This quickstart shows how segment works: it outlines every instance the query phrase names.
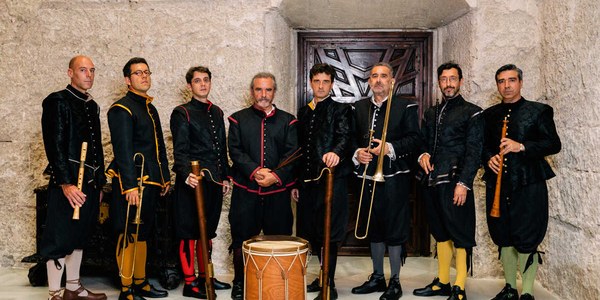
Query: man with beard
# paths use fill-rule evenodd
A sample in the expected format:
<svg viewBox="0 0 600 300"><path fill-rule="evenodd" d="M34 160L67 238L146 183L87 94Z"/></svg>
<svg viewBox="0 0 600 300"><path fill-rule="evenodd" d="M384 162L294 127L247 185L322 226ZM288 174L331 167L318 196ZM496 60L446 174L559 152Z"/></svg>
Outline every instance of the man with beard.
<svg viewBox="0 0 600 300"><path fill-rule="evenodd" d="M291 235L293 223L290 194L288 190L294 183L292 164L282 165L298 150L296 120L291 114L277 108L273 103L277 87L275 77L270 73L263 72L257 74L251 79L250 92L253 105L234 113L228 118L230 122L228 141L229 154L233 163L231 177L233 187L229 217L232 241L230 248L233 252L234 274L233 286L231 295L232 299L243 299L244 265L242 253L242 242L261 233L261 229L265 235Z"/></svg>
<svg viewBox="0 0 600 300"><path fill-rule="evenodd" d="M229 182L226 178L229 168L227 156L225 129L222 110L208 99L211 88L212 74L207 67L197 66L189 69L185 76L188 88L192 94L192 99L188 102L175 108L172 112L170 126L173 137L173 151L175 163L172 170L176 173L176 181L174 193L174 204L176 236L180 239L179 254L184 280L183 296L203 299L207 298L205 285L206 275L202 254L202 244L200 240L198 217L198 210L196 206L194 189L199 183L198 179L191 171L191 161L198 161L200 166L209 170L210 174L205 174L206 178L202 183L207 230L208 250L209 256L212 251L212 239L216 237L216 231L220 219L223 197L229 190ZM230 285L213 278L213 285L217 290L230 289ZM197 257L199 275L196 279L194 258Z"/></svg>
<svg viewBox="0 0 600 300"><path fill-rule="evenodd" d="M475 207L473 189L473 180L480 166L479 159L482 149L483 118L481 108L465 100L460 94L460 88L463 82L462 71L458 64L448 62L439 66L437 70L439 88L443 95L442 103L429 108L425 113L421 128L424 141L418 161L421 169L417 177L423 184L423 196L430 230L437 243L438 275L431 284L413 291L415 296L449 296L448 300L466 299L465 286L472 249L475 245ZM450 285L450 269L454 250L456 250L456 267L457 273L454 285Z"/></svg>
<svg viewBox="0 0 600 300"><path fill-rule="evenodd" d="M516 288L517 266L522 274L522 288L521 300L533 300L533 288L538 266L541 261L538 248L546 233L549 215L548 210L548 194L546 181L556 175L544 157L560 152L561 142L557 133L553 117L553 108L547 105L526 100L521 95L523 80L522 70L510 63L498 69L495 76L498 91L502 97L502 102L485 110L483 115L485 120L483 158L485 169L484 179L486 183L487 215L488 228L493 241L499 248L506 284L503 290L493 300L516 300L518 296ZM493 217L489 215L494 198L497 175L501 164L503 165L500 195L500 217ZM506 137L501 137L503 122L506 118L508 122ZM500 160L501 153L504 159Z"/></svg>
<svg viewBox="0 0 600 300"><path fill-rule="evenodd" d="M408 240L410 219L409 204L411 162L420 144L418 118L418 104L393 96L388 124L386 145L382 144L380 139L384 125L384 117L388 108L387 103L392 84L393 74L392 67L386 63L377 63L372 68L368 82L373 93L372 97L363 99L355 103L354 118L354 132L358 147L354 153L355 173L362 182L363 173L366 179L361 207L367 208L363 215L367 214L372 194L375 190L371 220L368 232L370 243L373 272L368 281L352 289L352 294L366 294L376 292L385 292L380 298L381 300L398 299L402 294L399 276L401 266L406 256L405 244ZM389 284L386 288L383 270L383 262L387 245L391 271ZM383 159L383 173L386 182L376 182L372 180L375 172L378 159ZM374 131L373 140L369 140L370 130Z"/></svg>
<svg viewBox="0 0 600 300"><path fill-rule="evenodd" d="M297 236L307 239L311 243L312 253L316 253L321 263L323 256L321 249L323 244L325 207L324 202L325 192L325 177L318 181L304 181L317 178L324 167L331 168L335 167L331 213L331 237L329 247L329 283L331 300L338 297L334 279L337 259L338 245L345 236L348 216L347 177L352 171L351 154L351 125L352 111L349 105L336 102L329 96L333 87L335 70L329 64L316 64L311 69L309 75L311 87L314 95L312 101L298 111L298 125L299 143L303 145L302 154L298 168L301 181L298 189L292 189L292 198L298 202L297 209ZM307 288L308 292L320 291L318 277ZM316 299L322 299L323 295L319 294Z"/></svg>
<svg viewBox="0 0 600 300"><path fill-rule="evenodd" d="M41 241L40 254L47 259L47 269L49 296L50 300L75 299L106 300L106 294L94 294L82 286L80 280L80 270L83 254L83 248L87 241L94 223L97 219L99 206L102 196L102 187L107 182L103 171L104 163L100 121L99 117L100 109L98 105L87 91L94 85L95 67L91 59L85 56L76 56L70 60L67 73L72 81L64 90L52 93L43 102L42 129L45 152L49 163L44 173L50 175L48 188L46 225ZM81 191L77 188L78 172L83 141L88 144ZM60 296L62 275L66 268L66 286L63 296ZM78 221L72 218L76 206L80 211Z"/></svg>
<svg viewBox="0 0 600 300"><path fill-rule="evenodd" d="M146 275L147 241L154 232L155 212L159 198L168 192L170 185L170 175L161 125L158 112L152 103L153 99L147 93L151 86L151 72L145 58L135 57L127 62L123 69L124 80L128 87L127 94L111 106L108 112L108 119L114 156L114 160L109 166L107 172L112 178L113 201L110 207L110 215L118 237L116 257L121 279L121 292L118 300L141 300L145 297L154 298L167 297L169 292L157 289L148 282ZM128 226L128 232L124 233L126 220L133 221L138 205L142 205L141 216L143 223L139 225L139 232L136 237L135 225ZM143 196L138 186L142 180ZM128 205L132 206L127 217ZM144 171L141 175L142 162Z"/></svg>

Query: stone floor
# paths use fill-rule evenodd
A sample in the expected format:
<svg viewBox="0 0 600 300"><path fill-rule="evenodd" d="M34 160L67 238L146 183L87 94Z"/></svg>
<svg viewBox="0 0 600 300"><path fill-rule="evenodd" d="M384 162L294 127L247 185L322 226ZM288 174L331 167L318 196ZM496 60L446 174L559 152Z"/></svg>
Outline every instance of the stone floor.
<svg viewBox="0 0 600 300"><path fill-rule="evenodd" d="M336 281L340 299L378 299L381 293L376 293L369 295L354 295L350 293L351 288L361 284L366 280L372 269L370 259L366 257L340 257L339 260ZM30 287L27 278L27 268L12 268L10 269L0 269L0 300L25 299L45 299L47 292L47 287ZM401 299L424 299L412 295L412 290L428 284L436 275L436 260L429 258L409 258L401 271L401 283L405 294ZM502 279L477 279L469 278L466 287L468 300L483 300L491 299L505 285ZM84 277L82 280L88 289L97 292L104 292L112 299L118 299L118 292L111 284L107 278L99 277ZM536 283L535 290L535 297L539 300L558 300L558 298ZM307 282L311 281L317 276L318 266L316 259L312 259L309 264ZM191 299L182 296L182 287L169 291L170 295L168 299ZM230 299L230 290L217 292L217 299ZM219 280L228 281L232 280L232 275L218 275ZM312 292L306 299L313 299L317 294ZM445 297L433 297L432 299L442 299ZM386 269L386 275L390 271Z"/></svg>

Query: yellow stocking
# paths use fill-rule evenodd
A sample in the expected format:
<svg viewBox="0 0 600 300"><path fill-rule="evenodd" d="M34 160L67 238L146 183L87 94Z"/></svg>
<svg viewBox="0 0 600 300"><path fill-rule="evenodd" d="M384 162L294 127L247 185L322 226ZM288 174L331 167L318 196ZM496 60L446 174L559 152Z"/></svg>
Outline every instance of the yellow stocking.
<svg viewBox="0 0 600 300"><path fill-rule="evenodd" d="M120 234L118 239L116 251L116 258L117 262L120 272L119 274L121 278L122 290L125 291L127 287L131 286L133 281L132 279L133 277L132 271L133 265L133 253L134 251L133 242L128 242L125 249L122 248L125 241L122 239L124 238L123 234Z"/></svg>
<svg viewBox="0 0 600 300"><path fill-rule="evenodd" d="M438 242L437 245L438 267L438 272L439 282L442 284L448 284L450 281L450 270L451 262L453 254L453 242L449 240L444 242ZM440 287L435 286L431 289L437 290Z"/></svg>
<svg viewBox="0 0 600 300"><path fill-rule="evenodd" d="M457 273L456 278L455 285L459 286L462 290L464 290L467 276L467 253L465 248L457 248L456 251L456 269ZM462 296L459 296L460 299L462 299Z"/></svg>
<svg viewBox="0 0 600 300"><path fill-rule="evenodd" d="M134 274L135 284L138 285L142 284L146 278L146 269L147 249L147 245L146 241L137 241L137 249L136 256L134 264L135 264ZM151 286L148 284L142 289L149 291Z"/></svg>

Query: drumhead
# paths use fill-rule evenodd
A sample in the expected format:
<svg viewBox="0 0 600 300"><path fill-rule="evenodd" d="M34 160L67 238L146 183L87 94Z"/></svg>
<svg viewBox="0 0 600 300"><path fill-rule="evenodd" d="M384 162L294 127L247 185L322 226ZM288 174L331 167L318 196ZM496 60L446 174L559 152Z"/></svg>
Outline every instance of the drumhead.
<svg viewBox="0 0 600 300"><path fill-rule="evenodd" d="M246 253L270 255L277 254L303 253L308 251L308 242L305 240L297 237L287 236L280 236L274 235L270 236L256 236L248 240L243 243L243 249Z"/></svg>

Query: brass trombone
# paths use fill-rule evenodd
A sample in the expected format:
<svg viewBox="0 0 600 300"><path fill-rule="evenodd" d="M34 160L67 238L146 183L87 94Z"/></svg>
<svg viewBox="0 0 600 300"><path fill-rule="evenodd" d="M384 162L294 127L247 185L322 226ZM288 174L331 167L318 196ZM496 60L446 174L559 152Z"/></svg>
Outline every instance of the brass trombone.
<svg viewBox="0 0 600 300"><path fill-rule="evenodd" d="M139 199L139 203L137 206L135 216L131 223L136 225L135 234L133 242L133 255L132 262L134 262L136 257L138 236L140 225L143 223L141 219L141 213L143 196L144 186L143 187L144 179L144 167L145 159L143 154L138 152L139 153L135 153L133 158L134 164L138 155L141 159L141 167L139 179L138 183ZM129 217L131 203L128 202L127 207L125 225L122 241L122 248L121 250L123 254L121 257L121 263L119 269L119 276L126 279L130 279L133 278L135 264L133 263L132 266L131 275L127 276L123 274L125 251L127 243L127 240Z"/></svg>
<svg viewBox="0 0 600 300"><path fill-rule="evenodd" d="M386 106L386 110L382 132L380 145L381 149L380 153L377 159L376 171L370 179L375 182L372 190L368 215L366 227L364 235L358 235L358 227L360 220L361 210L365 184L367 177L366 175L369 164L368 162L364 168L360 196L354 235L356 239L362 240L366 238L368 234L374 199L377 182L386 182L383 173L384 150L386 146L386 139L392 100L395 81L393 78L391 81L391 86L388 97ZM369 133L369 142L367 150L370 152L371 148L371 143L373 139L374 131L372 128Z"/></svg>

